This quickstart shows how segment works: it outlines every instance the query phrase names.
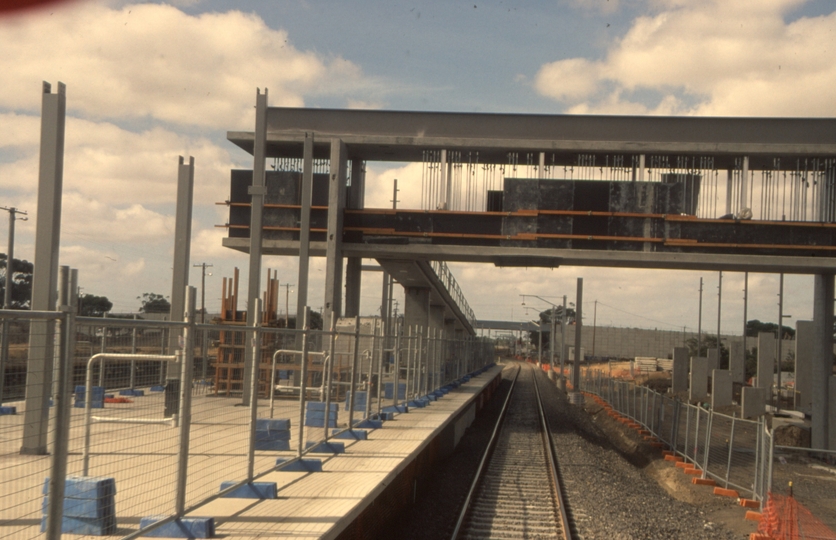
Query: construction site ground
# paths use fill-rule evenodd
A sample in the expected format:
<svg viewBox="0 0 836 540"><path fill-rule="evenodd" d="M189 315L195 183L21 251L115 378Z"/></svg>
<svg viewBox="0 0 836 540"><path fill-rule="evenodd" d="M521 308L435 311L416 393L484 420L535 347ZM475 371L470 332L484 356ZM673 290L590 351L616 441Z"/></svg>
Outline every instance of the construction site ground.
<svg viewBox="0 0 836 540"><path fill-rule="evenodd" d="M675 498L699 508L706 520L723 526L732 531L741 538L745 538L751 533L757 531L757 522L747 521L745 517L747 509L740 506L737 499L713 495L713 487L692 484L692 477L685 474L670 461L665 461L661 450L653 447L635 430L607 415L605 409L594 401L587 399L584 404L584 409L592 418L597 426L605 433L616 448L633 464L640 467L668 493Z"/></svg>

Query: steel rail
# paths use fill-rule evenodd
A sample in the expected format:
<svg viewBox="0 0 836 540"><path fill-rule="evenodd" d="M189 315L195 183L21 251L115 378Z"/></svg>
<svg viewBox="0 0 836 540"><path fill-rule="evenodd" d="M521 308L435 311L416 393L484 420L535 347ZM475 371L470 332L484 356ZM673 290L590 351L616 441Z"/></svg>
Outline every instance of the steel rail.
<svg viewBox="0 0 836 540"><path fill-rule="evenodd" d="M490 439L483 454L464 502L460 514L453 532L451 536L451 540L456 540L469 509L471 501L481 479L483 471L497 442L499 433L502 426L509 403L515 387L518 376L522 368L518 366L498 419L495 425Z"/></svg>
<svg viewBox="0 0 836 540"><path fill-rule="evenodd" d="M563 535L565 539L570 540L575 537L571 528L565 500L565 490L561 478L560 471L553 440L547 417L543 408L542 400L540 395L537 375L535 372L534 384L545 444L548 448L548 454L550 462L555 492L555 498L558 508Z"/></svg>

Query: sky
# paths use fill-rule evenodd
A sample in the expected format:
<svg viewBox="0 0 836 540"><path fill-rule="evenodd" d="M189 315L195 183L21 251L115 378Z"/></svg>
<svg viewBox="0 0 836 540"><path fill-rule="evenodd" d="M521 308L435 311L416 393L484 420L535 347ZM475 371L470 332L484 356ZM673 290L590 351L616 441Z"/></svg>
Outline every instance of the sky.
<svg viewBox="0 0 836 540"><path fill-rule="evenodd" d="M182 0L166 3L77 0L0 16L0 205L28 211L29 220L16 223L15 257L32 260L34 252L41 81L67 84L67 115L60 264L78 268L82 293L108 296L117 312L137 312L143 292L170 295L178 156L194 156L196 172L190 263L212 263L206 282L207 311L220 309L221 281L239 267L245 277L248 256L221 247L227 200L231 168L252 168L252 157L225 140L227 130L253 130L256 88L268 88L270 105L432 111L598 114L833 117L836 100L836 4L823 0L589 0L285 1ZM598 324L693 331L698 327L699 279L704 278L702 329L717 329L718 273L565 267L554 269L500 269L485 265L451 263L450 267L479 319L530 320L565 294L574 302L577 277L584 277L584 312ZM418 206L420 165L371 164L367 174L367 207L390 207L392 180L399 179L401 206ZM776 322L778 315L778 275L750 274L748 318ZM724 333L741 333L743 325L743 274L724 273L720 321ZM786 276L784 302L785 324L812 317L812 277ZM370 315L380 308L380 273L364 275L361 312ZM265 256L263 267L277 270L280 283L297 283L297 259ZM323 302L324 260L312 261L310 307L318 310ZM0 213L0 238L7 238L7 215ZM191 283L200 287L200 268L192 268ZM294 286L289 307L295 313Z"/></svg>

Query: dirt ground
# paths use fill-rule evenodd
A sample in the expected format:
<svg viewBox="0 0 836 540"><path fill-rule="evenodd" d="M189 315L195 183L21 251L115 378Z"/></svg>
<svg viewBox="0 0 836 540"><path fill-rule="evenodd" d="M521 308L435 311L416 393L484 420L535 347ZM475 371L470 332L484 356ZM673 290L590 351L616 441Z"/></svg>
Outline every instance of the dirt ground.
<svg viewBox="0 0 836 540"><path fill-rule="evenodd" d="M673 462L665 461L660 450L651 446L635 431L607 415L605 410L594 401L587 399L584 405L586 411L600 428L607 434L612 442L623 455L634 464L640 467L674 498L690 504L698 508L708 521L723 525L741 538L747 538L750 533L757 531L757 523L745 520L746 509L738 505L737 499L713 495L713 487L692 484L692 477L684 474L681 469L675 467Z"/></svg>

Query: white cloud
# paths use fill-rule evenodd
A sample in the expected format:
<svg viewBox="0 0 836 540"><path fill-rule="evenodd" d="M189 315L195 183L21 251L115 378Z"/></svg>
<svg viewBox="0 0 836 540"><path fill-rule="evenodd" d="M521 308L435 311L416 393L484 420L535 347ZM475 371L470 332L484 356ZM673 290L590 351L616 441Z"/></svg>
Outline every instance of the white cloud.
<svg viewBox="0 0 836 540"><path fill-rule="evenodd" d="M790 10L803 4L804 0L772 0L760 2L730 2L719 0L686 3L672 0L655 2L658 12L636 18L625 36L611 46L601 60L592 62L581 58L565 59L543 65L537 75L535 87L539 93L565 103L569 112L637 114L684 114L750 116L832 116L833 90L836 85L836 65L829 60L836 48L836 12L816 17L803 17L788 23L784 18ZM641 96L641 92L651 92L655 97Z"/></svg>
<svg viewBox="0 0 836 540"><path fill-rule="evenodd" d="M115 8L92 2L78 2L46 12L41 10L0 20L0 69L4 74L4 84L0 86L0 105L14 109L35 110L40 107L39 93L41 80L66 82L69 113L80 111L91 117L152 118L178 124L236 129L252 125L252 104L256 87L268 87L271 106L303 106L303 95L313 93L343 94L366 85L358 67L342 58L323 58L315 53L294 48L286 31L270 29L258 15L232 11L191 16L169 5L137 4Z"/></svg>

